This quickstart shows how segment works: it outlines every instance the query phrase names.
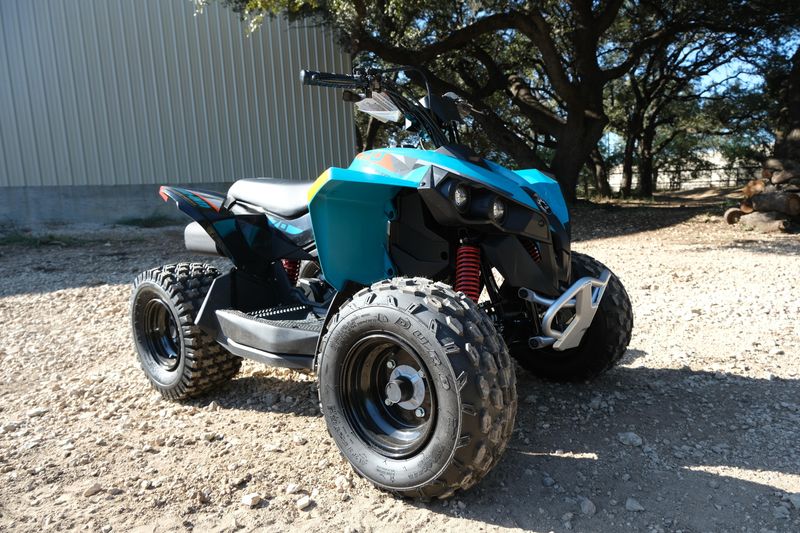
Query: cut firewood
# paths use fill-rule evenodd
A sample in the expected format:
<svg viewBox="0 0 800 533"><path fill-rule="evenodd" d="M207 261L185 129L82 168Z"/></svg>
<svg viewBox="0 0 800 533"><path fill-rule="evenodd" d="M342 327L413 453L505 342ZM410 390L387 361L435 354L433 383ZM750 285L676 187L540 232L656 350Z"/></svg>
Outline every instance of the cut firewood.
<svg viewBox="0 0 800 533"><path fill-rule="evenodd" d="M763 193L769 181L765 179L753 179L746 184L742 190L745 198L749 198L758 194Z"/></svg>
<svg viewBox="0 0 800 533"><path fill-rule="evenodd" d="M777 211L792 216L800 215L800 195L795 193L783 192L775 192L771 193L764 193L753 196L750 200L755 211L765 212Z"/></svg>
<svg viewBox="0 0 800 533"><path fill-rule="evenodd" d="M784 232L788 230L790 223L784 214L775 212L754 212L754 213L742 215L739 220L739 223L746 226L765 233L774 232Z"/></svg>
<svg viewBox="0 0 800 533"><path fill-rule="evenodd" d="M729 208L724 214L724 220L729 224L736 224L745 213L741 209L733 207L735 208Z"/></svg>
<svg viewBox="0 0 800 533"><path fill-rule="evenodd" d="M771 183L777 185L782 184L789 181L798 176L794 172L787 170L783 170L778 172L773 173L771 177Z"/></svg>
<svg viewBox="0 0 800 533"><path fill-rule="evenodd" d="M751 199L746 199L740 203L740 207L739 208L743 213L748 214L753 212L754 210Z"/></svg>
<svg viewBox="0 0 800 533"><path fill-rule="evenodd" d="M764 163L763 167L770 170L775 171L780 171L784 170L784 162L779 159L775 158L768 158Z"/></svg>

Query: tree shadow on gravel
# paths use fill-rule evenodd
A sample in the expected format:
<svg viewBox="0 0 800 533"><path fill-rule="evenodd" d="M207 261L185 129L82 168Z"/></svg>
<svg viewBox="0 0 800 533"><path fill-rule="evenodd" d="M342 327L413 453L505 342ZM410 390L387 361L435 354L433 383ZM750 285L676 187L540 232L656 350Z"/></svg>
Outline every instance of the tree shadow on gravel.
<svg viewBox="0 0 800 533"><path fill-rule="evenodd" d="M318 408L317 391L315 381L299 381L289 376L278 377L269 375L261 370L250 375L239 377L222 389L215 390L213 394L197 399L192 402L197 408L207 408L212 401L219 405L221 410L237 410L291 414L296 415L317 417L321 416Z"/></svg>
<svg viewBox="0 0 800 533"><path fill-rule="evenodd" d="M736 239L724 245L720 246L720 250L738 250L763 254L776 254L794 256L800 255L800 236L786 236L779 240L759 240L756 233L753 239Z"/></svg>
<svg viewBox="0 0 800 533"><path fill-rule="evenodd" d="M660 369L620 367L589 385L564 385L539 381L520 369L518 383L519 403L516 430L502 461L481 483L451 503L415 503L411 504L451 516L461 516L499 526L538 530L577 531L661 530L716 531L800 530L800 509L785 510L786 518L776 518L776 506L791 507L784 492L800 492L800 380L770 380L688 369ZM641 446L624 445L617 435L633 431L644 441ZM598 510L594 516L582 515L579 497L589 497ZM627 498L634 498L645 508L642 512L626 511Z"/></svg>
<svg viewBox="0 0 800 533"><path fill-rule="evenodd" d="M8 263L9 273L0 284L0 297L22 294L38 294L72 288L111 285L129 285L140 272L163 264L191 261L210 263L226 271L230 267L228 259L193 255L184 248L182 227L153 228L136 228L124 231L124 239L118 232L108 234L101 229L95 234L77 237L71 233L50 235L44 245L33 239L6 242L0 241L0 262ZM662 228L682 223L702 213L716 213L715 209L708 206L676 207L658 203L632 206L622 206L615 204L594 204L584 201L571 209L573 239L577 242L625 235Z"/></svg>
<svg viewBox="0 0 800 533"><path fill-rule="evenodd" d="M615 237L656 230L686 222L697 216L705 214L722 214L715 207L703 206L679 207L655 203L641 206L621 206L617 204L594 204L586 202L570 208L572 223L572 237L575 242Z"/></svg>

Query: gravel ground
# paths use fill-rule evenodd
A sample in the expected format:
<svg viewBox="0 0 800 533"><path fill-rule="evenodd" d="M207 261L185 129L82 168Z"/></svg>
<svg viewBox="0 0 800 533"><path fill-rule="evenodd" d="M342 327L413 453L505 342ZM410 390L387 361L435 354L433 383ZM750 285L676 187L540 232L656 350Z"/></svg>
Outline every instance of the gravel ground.
<svg viewBox="0 0 800 533"><path fill-rule="evenodd" d="M316 404L314 376L245 363L242 374L217 394L184 404L164 402L152 392L136 363L128 325L129 284L137 272L159 264L188 259L181 251L180 228L58 228L56 238L0 246L0 530L178 531L183 530L368 530L709 531L799 531L800 523L800 241L797 236L762 236L729 226L700 208L620 207L577 209L574 248L603 260L623 279L635 305L634 337L622 365L589 385L546 384L518 370L520 405L515 434L502 462L477 488L446 502L423 503L396 500L354 477L327 434Z"/></svg>

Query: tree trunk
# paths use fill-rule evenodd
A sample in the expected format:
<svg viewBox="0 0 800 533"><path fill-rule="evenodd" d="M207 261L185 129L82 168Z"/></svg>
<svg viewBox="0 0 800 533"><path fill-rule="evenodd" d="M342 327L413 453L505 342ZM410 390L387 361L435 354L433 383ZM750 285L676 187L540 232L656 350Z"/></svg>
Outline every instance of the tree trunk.
<svg viewBox="0 0 800 533"><path fill-rule="evenodd" d="M366 137L364 143L364 150L372 150L374 146L377 135L382 125L382 123L378 120L370 116L367 128Z"/></svg>
<svg viewBox="0 0 800 533"><path fill-rule="evenodd" d="M623 154L622 171L622 180L620 188L620 195L624 198L630 197L632 189L633 179L633 162L636 139L629 131L626 140Z"/></svg>
<svg viewBox="0 0 800 533"><path fill-rule="evenodd" d="M622 169L622 181L620 189L621 197L626 198L631 196L633 181L633 175L634 157L637 147L637 142L641 134L644 118L641 106L637 100L626 123L625 138L625 145L623 154Z"/></svg>
<svg viewBox="0 0 800 533"><path fill-rule="evenodd" d="M739 220L739 223L762 232L782 232L787 230L790 225L789 221L781 214L773 212L756 212L754 213L742 215Z"/></svg>
<svg viewBox="0 0 800 533"><path fill-rule="evenodd" d="M780 192L766 193L756 195L751 198L752 205L755 211L764 212L777 211L792 216L800 215L800 194Z"/></svg>
<svg viewBox="0 0 800 533"><path fill-rule="evenodd" d="M568 112L567 123L558 141L552 164L552 170L561 187L565 200L569 203L574 203L581 169L589 158L591 152L597 148L597 144L601 138L607 119L603 113L595 111L590 113L586 110Z"/></svg>
<svg viewBox="0 0 800 533"><path fill-rule="evenodd" d="M605 160L600 152L599 148L596 147L590 154L591 167L593 175L595 179L595 184L597 192L601 197L607 198L611 196L611 191L608 179L608 172Z"/></svg>
<svg viewBox="0 0 800 533"><path fill-rule="evenodd" d="M357 153L364 152L364 146L363 137L360 129L357 122L354 124L356 144L355 148Z"/></svg>
<svg viewBox="0 0 800 533"><path fill-rule="evenodd" d="M782 104L783 110L781 123L776 130L775 157L784 161L800 162L800 47L799 45L791 59L792 64L784 90L786 97Z"/></svg>
<svg viewBox="0 0 800 533"><path fill-rule="evenodd" d="M653 144L655 136L655 127L650 126L643 129L639 144L639 163L638 167L639 173L639 189L641 196L647 198L652 197L655 187L654 179L653 162L654 157L653 150Z"/></svg>

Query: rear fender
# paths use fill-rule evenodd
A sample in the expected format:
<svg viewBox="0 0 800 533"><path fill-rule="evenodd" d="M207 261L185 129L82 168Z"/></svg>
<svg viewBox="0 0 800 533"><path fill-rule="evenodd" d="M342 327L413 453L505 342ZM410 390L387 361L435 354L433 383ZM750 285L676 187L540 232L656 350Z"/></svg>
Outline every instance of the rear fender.
<svg viewBox="0 0 800 533"><path fill-rule="evenodd" d="M220 233L220 229L224 228L227 220L231 219L232 215L224 207L225 196L216 192L193 190L178 187L166 186L161 186L158 193L164 201L173 200L177 207L199 224L214 241L218 250L228 257L232 257L227 243ZM219 227L214 226L219 223Z"/></svg>
<svg viewBox="0 0 800 533"><path fill-rule="evenodd" d="M179 209L196 221L208 234L213 240L220 252L232 260L235 266L253 271L264 270L272 262L279 258L306 259L312 257L283 236L280 231L271 226L265 214L233 214L225 206L225 196L219 193L192 190L175 187L162 186L159 192L164 201L173 200Z"/></svg>

